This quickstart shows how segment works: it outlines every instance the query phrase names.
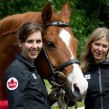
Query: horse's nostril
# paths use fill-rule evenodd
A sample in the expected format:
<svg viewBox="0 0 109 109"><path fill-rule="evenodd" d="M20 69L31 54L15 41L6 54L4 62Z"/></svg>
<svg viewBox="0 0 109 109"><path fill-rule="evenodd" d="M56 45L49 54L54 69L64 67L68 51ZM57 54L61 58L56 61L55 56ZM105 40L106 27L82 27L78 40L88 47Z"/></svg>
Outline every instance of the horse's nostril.
<svg viewBox="0 0 109 109"><path fill-rule="evenodd" d="M73 93L76 99L77 98L78 98L80 94L80 91L77 85L78 84L74 84L74 93Z"/></svg>

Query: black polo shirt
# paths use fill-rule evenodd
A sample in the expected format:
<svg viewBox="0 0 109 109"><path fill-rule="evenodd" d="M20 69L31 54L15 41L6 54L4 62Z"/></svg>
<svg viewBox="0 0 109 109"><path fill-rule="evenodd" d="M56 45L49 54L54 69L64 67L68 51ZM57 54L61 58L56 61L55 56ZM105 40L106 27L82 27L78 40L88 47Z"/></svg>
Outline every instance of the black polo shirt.
<svg viewBox="0 0 109 109"><path fill-rule="evenodd" d="M48 99L48 94L45 86L43 81L40 77L34 66L24 57L20 55L17 55L15 59L10 65L7 69L4 76L5 85L7 93L9 106L9 109L50 109L50 105Z"/></svg>

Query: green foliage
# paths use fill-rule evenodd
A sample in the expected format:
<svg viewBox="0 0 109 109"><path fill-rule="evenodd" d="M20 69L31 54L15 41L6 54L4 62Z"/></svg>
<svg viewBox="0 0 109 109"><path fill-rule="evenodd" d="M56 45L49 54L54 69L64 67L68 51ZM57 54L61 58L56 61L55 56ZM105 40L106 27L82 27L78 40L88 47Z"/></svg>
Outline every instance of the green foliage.
<svg viewBox="0 0 109 109"><path fill-rule="evenodd" d="M79 0L75 2L74 12L72 16L71 16L73 21L71 21L71 22L73 26L73 31L75 36L79 41L78 54L78 58L80 54L87 40L87 39L91 33L95 28L104 26L109 27L109 4L108 0L83 0Z"/></svg>
<svg viewBox="0 0 109 109"><path fill-rule="evenodd" d="M0 0L0 17L2 18L6 16L19 13L23 13L29 11L42 11L42 10L44 6L47 2L47 0L43 0L39 1L39 0L38 1L34 0Z"/></svg>
<svg viewBox="0 0 109 109"><path fill-rule="evenodd" d="M78 1L78 2L76 6L76 9L80 9L78 10L84 9L86 13L85 16L86 17L88 17L88 21L90 21L87 23L92 22L92 25L90 26L95 25L97 26L95 27L101 26L105 26L109 27L109 19L108 21L109 17L109 1L107 0L81 0L83 1L79 0Z"/></svg>
<svg viewBox="0 0 109 109"><path fill-rule="evenodd" d="M96 28L100 26L104 26L109 27L109 1L107 0L68 0L70 2L71 12L71 18L70 25L74 34L74 36L78 39L79 43L78 50L78 58L80 54L87 40L87 39L92 31ZM51 2L52 6L54 9L54 10L58 12L62 6L67 0L34 0L0 0L0 18L2 19L3 17L19 13L23 13L29 11L42 11L42 10L46 3Z"/></svg>

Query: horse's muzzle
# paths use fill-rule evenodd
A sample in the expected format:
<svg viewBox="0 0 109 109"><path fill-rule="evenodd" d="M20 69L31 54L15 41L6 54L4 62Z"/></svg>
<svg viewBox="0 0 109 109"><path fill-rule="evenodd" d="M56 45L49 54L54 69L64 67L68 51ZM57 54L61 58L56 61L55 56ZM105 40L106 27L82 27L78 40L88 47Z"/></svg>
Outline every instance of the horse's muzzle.
<svg viewBox="0 0 109 109"><path fill-rule="evenodd" d="M63 87L65 91L65 96L67 100L67 101L72 102L72 104L76 103L80 98L81 97L79 88L78 88L76 84L74 84L74 91L72 93L72 91L69 86L70 85L65 84L65 86Z"/></svg>

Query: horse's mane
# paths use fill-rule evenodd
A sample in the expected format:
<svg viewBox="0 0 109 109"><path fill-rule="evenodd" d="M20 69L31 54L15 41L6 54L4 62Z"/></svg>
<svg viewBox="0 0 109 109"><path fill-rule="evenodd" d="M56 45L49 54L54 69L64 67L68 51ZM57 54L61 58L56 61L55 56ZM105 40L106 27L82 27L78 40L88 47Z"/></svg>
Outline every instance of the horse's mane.
<svg viewBox="0 0 109 109"><path fill-rule="evenodd" d="M1 36L15 32L16 32L21 24L26 22L29 21L35 21L33 22L37 21L39 23L43 22L42 21L41 16L41 12L27 12L27 13L12 15L13 16L9 16L5 18L0 21L0 36Z"/></svg>

